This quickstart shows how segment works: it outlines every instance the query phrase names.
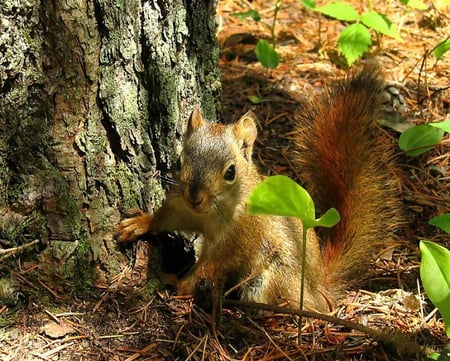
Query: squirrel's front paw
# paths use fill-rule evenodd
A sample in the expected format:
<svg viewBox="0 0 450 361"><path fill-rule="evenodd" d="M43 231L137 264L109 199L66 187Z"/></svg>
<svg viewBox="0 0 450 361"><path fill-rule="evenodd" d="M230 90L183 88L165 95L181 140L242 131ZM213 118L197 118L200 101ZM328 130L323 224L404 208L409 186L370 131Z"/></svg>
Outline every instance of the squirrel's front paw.
<svg viewBox="0 0 450 361"><path fill-rule="evenodd" d="M193 296L195 287L195 279L191 276L187 276L181 279L179 279L176 275L172 274L162 274L161 278L164 284L171 286L176 288L177 294L179 296Z"/></svg>
<svg viewBox="0 0 450 361"><path fill-rule="evenodd" d="M129 242L134 241L141 236L149 232L151 227L152 215L144 213L141 209L134 209L129 213L133 218L128 218L120 222L120 223L116 228L116 232L117 238L120 243L125 242Z"/></svg>
<svg viewBox="0 0 450 361"><path fill-rule="evenodd" d="M193 279L189 278L184 278L180 280L179 280L177 284L177 294L180 296L193 296L194 294L195 288L195 284Z"/></svg>

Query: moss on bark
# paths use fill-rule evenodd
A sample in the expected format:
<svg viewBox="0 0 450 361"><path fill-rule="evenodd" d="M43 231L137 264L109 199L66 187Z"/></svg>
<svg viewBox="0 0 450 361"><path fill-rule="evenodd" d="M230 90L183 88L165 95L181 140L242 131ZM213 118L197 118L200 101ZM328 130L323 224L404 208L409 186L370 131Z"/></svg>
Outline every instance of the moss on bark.
<svg viewBox="0 0 450 361"><path fill-rule="evenodd" d="M169 169L177 157L185 122L194 104L201 104L209 118L215 120L220 84L217 64L218 54L214 24L215 2L202 3L165 0L157 2L103 0L5 1L0 10L2 33L0 39L0 210L5 216L0 224L0 235L20 229L22 239L16 234L19 243L28 241L26 234L39 237L46 249L40 256L42 273L56 281L63 279L78 279L83 281L74 288L92 283L88 281L94 274L105 283L128 262L114 242L112 229L131 206L150 210L161 201L164 194L158 174ZM17 224L26 219L28 224L19 229Z"/></svg>

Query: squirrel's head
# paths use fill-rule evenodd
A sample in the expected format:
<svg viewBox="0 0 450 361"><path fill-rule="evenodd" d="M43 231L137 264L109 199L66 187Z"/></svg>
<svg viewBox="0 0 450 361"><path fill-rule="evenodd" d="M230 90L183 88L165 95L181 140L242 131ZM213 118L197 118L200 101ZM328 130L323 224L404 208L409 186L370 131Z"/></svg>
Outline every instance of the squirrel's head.
<svg viewBox="0 0 450 361"><path fill-rule="evenodd" d="M241 117L236 123L229 125L208 122L203 119L199 109L195 108L190 117L184 139L181 159L180 180L183 185L183 197L186 203L195 213L206 213L213 209L220 212L235 207L242 198L242 192L246 190L246 182L249 178L253 168L252 159L252 149L257 133L253 113L248 113Z"/></svg>

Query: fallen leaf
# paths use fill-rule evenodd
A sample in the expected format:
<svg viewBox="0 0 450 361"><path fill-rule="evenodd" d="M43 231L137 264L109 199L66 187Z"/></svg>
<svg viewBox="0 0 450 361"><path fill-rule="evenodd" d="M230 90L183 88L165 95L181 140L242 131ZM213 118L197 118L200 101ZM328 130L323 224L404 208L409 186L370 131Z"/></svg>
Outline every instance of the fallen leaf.
<svg viewBox="0 0 450 361"><path fill-rule="evenodd" d="M74 329L70 326L67 324L63 322L59 323L53 322L55 321L51 321L44 325L42 330L47 336L55 339L64 337L65 336L69 334L74 333Z"/></svg>

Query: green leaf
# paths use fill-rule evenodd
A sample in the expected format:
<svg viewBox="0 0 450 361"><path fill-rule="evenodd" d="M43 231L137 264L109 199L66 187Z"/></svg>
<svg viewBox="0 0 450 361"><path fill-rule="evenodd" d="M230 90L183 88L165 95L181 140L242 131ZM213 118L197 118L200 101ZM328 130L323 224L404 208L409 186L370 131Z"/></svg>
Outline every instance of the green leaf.
<svg viewBox="0 0 450 361"><path fill-rule="evenodd" d="M314 9L316 5L315 2L315 0L301 0L301 2L303 5L304 6L308 9Z"/></svg>
<svg viewBox="0 0 450 361"><path fill-rule="evenodd" d="M423 153L431 149L440 142L444 134L443 130L435 127L428 124L423 124L411 127L406 130L400 135L399 142L399 147L406 152L407 155L411 156L415 156Z"/></svg>
<svg viewBox="0 0 450 361"><path fill-rule="evenodd" d="M434 54L437 60L439 60L446 52L450 50L450 38L447 39L439 44L434 50Z"/></svg>
<svg viewBox="0 0 450 361"><path fill-rule="evenodd" d="M439 215L433 218L429 221L429 224L437 227L443 230L444 231L448 234L450 234L450 213L446 213L446 214Z"/></svg>
<svg viewBox="0 0 450 361"><path fill-rule="evenodd" d="M263 39L260 39L256 45L255 52L258 60L265 68L269 68L274 69L279 65L280 59L279 55L276 51L273 46Z"/></svg>
<svg viewBox="0 0 450 361"><path fill-rule="evenodd" d="M340 219L338 211L333 208L329 210L319 219L315 219L315 209L313 201L308 192L294 181L288 177L280 175L268 177L253 189L247 200L247 209L249 214L256 215L290 216L299 218L302 222L305 229L313 228L317 226L330 227L334 226Z"/></svg>
<svg viewBox="0 0 450 361"><path fill-rule="evenodd" d="M441 361L450 361L450 351L445 349L442 350L438 352L434 352L427 355L427 358L434 360Z"/></svg>
<svg viewBox="0 0 450 361"><path fill-rule="evenodd" d="M312 9L312 10L342 21L348 21L350 22L359 20L359 15L357 11L356 11L354 7L346 3L338 2L334 2Z"/></svg>
<svg viewBox="0 0 450 361"><path fill-rule="evenodd" d="M335 208L331 208L326 212L319 218L316 220L317 226L327 227L328 228L332 227L337 224L340 220L340 216L338 211Z"/></svg>
<svg viewBox="0 0 450 361"><path fill-rule="evenodd" d="M434 123L429 123L429 125L443 130L449 133L450 133L450 120L446 120L446 121Z"/></svg>
<svg viewBox="0 0 450 361"><path fill-rule="evenodd" d="M396 39L400 41L402 40L394 24L391 22L384 16L376 12L370 11L372 12L365 12L361 17L361 22L368 27L378 32Z"/></svg>
<svg viewBox="0 0 450 361"><path fill-rule="evenodd" d="M259 12L253 9L250 9L249 11L243 12L232 13L231 15L240 18L238 19L244 20L249 17L253 19L254 21L259 22L261 19Z"/></svg>
<svg viewBox="0 0 450 361"><path fill-rule="evenodd" d="M264 100L261 96L257 95L251 95L250 97L249 95L249 100L254 104L256 105L261 103L265 101Z"/></svg>
<svg viewBox="0 0 450 361"><path fill-rule="evenodd" d="M288 177L279 175L269 177L264 180L253 189L247 200L248 210L249 214L292 216L304 219L315 219L315 208L312 199L306 190L300 186L294 181Z"/></svg>
<svg viewBox="0 0 450 361"><path fill-rule="evenodd" d="M426 4L421 0L400 0L402 4L406 5L412 8L419 10L425 10L428 8Z"/></svg>
<svg viewBox="0 0 450 361"><path fill-rule="evenodd" d="M338 42L338 49L342 52L346 59L348 64L351 65L360 57L367 51L372 43L370 34L367 28L361 24L357 23L350 25L342 31L339 37Z"/></svg>
<svg viewBox="0 0 450 361"><path fill-rule="evenodd" d="M430 300L439 310L443 317L446 328L446 333L450 338L450 252L445 248L432 242L422 240L420 243L421 258L420 273L421 279L425 290Z"/></svg>

